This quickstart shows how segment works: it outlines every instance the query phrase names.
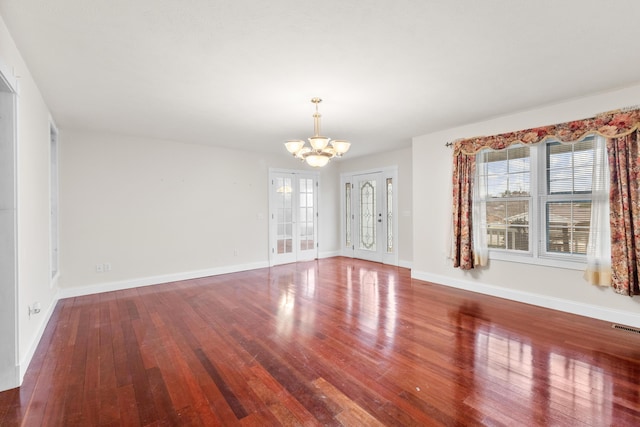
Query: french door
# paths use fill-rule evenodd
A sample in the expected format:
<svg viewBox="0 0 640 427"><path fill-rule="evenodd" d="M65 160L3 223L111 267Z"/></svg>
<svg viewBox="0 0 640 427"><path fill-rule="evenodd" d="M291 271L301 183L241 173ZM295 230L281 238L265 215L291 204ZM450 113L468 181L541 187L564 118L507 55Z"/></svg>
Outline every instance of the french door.
<svg viewBox="0 0 640 427"><path fill-rule="evenodd" d="M383 171L346 175L342 174L342 219L343 255L383 263L397 265L397 220L394 214L396 201L393 195L393 191L397 173L395 169L388 169Z"/></svg>
<svg viewBox="0 0 640 427"><path fill-rule="evenodd" d="M316 259L318 250L317 237L317 226L318 174L314 173L300 172L270 171L270 265L274 265Z"/></svg>

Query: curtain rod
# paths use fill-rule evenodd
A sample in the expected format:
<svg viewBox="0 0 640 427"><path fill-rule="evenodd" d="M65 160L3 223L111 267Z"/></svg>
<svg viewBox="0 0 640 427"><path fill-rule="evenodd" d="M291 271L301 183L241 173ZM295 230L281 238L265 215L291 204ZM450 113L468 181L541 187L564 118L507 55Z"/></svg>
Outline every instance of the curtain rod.
<svg viewBox="0 0 640 427"><path fill-rule="evenodd" d="M636 104L636 105L629 106L621 108L622 113L623 112L626 112L640 109L640 104Z"/></svg>

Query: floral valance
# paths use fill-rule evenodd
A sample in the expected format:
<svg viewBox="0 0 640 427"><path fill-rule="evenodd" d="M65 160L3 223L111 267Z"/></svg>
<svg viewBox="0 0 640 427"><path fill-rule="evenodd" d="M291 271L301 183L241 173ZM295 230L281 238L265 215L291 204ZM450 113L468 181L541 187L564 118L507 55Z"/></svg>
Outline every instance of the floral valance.
<svg viewBox="0 0 640 427"><path fill-rule="evenodd" d="M596 133L608 138L625 136L640 128L640 109L627 110L617 110L603 113L591 118L512 132L491 136L469 138L456 141L454 145L454 155L461 153L468 155L473 155L485 148L490 148L496 150L504 149L515 143L534 144L549 139L557 139L563 142L568 142L580 140L587 135Z"/></svg>

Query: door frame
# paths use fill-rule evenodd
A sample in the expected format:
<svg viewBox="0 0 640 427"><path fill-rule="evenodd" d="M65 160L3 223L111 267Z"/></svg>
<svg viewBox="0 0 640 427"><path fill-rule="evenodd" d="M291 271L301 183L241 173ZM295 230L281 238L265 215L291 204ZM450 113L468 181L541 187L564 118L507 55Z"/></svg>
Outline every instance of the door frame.
<svg viewBox="0 0 640 427"><path fill-rule="evenodd" d="M0 57L0 85L2 89L0 93L0 113L5 121L0 134L0 150L4 155L0 157L0 166L6 174L1 178L7 180L0 191L0 214L3 218L0 222L0 234L6 236L5 242L0 243L7 246L1 251L0 264L0 329L4 345L0 346L0 392L9 389L19 386L21 381L19 361L18 286L18 231L17 174L17 119L18 85L9 68Z"/></svg>
<svg viewBox="0 0 640 427"><path fill-rule="evenodd" d="M375 174L381 174L383 185L389 177L392 179L392 235L392 243L393 251L390 253L382 249L382 263L392 265L398 266L399 261L398 248L398 221L399 217L398 212L398 167L395 165L386 167L352 172L341 173L340 178L340 254L345 257L356 258L355 253L355 242L353 241L349 245L346 238L347 232L347 224L346 187L347 183L354 184L356 176ZM356 197L352 187L351 198L351 238L353 240L356 234L354 232L356 226L355 217L355 207ZM382 205L386 206L387 195L383 188L386 189L386 184L379 190L382 191Z"/></svg>
<svg viewBox="0 0 640 427"><path fill-rule="evenodd" d="M319 248L318 240L319 236L318 229L319 218L318 217L319 209L320 173L315 171L269 168L268 190L269 208L269 217L268 221L269 233L269 265L271 266L293 262L310 260L318 258ZM283 257L279 257L276 253L277 239L276 206L273 191L274 180L277 175L284 175L292 175L294 184L292 190L294 191L293 200L298 200L293 207L293 218L294 224L297 224L297 218L299 207L299 184L296 178L305 176L312 177L316 184L314 194L314 243L314 249L303 251L306 255L301 257L297 239L298 234L298 230L293 230L293 237L292 246L294 250L291 256L283 260Z"/></svg>

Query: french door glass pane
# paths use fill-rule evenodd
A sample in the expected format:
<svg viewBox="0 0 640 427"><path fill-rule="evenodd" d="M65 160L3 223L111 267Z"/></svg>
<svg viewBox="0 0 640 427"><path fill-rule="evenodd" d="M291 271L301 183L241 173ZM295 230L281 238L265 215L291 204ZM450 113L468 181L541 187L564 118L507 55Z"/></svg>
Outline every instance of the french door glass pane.
<svg viewBox="0 0 640 427"><path fill-rule="evenodd" d="M359 245L360 249L365 249L375 251L376 249L376 219L375 215L376 207L376 180L367 180L360 183L360 240Z"/></svg>
<svg viewBox="0 0 640 427"><path fill-rule="evenodd" d="M292 244L292 232L293 228L292 217L293 210L292 189L292 182L291 178L276 177L277 205L277 254L291 253L293 249Z"/></svg>
<svg viewBox="0 0 640 427"><path fill-rule="evenodd" d="M314 191L313 180L308 178L299 178L300 200L299 210L298 227L300 250L309 250L314 248L314 208L313 203L314 197Z"/></svg>
<svg viewBox="0 0 640 427"><path fill-rule="evenodd" d="M346 183L345 186L345 245L348 247L352 246L351 216L352 216L351 209L351 183Z"/></svg>
<svg viewBox="0 0 640 427"><path fill-rule="evenodd" d="M393 208L392 210L393 202L392 204L393 196L393 191L392 178L387 178L386 181L386 202L387 222L386 220L387 228L387 253L393 253Z"/></svg>

